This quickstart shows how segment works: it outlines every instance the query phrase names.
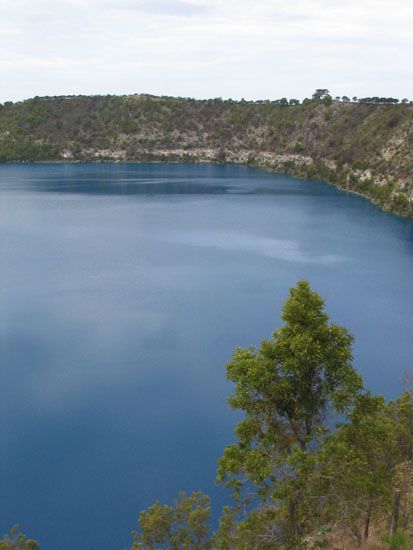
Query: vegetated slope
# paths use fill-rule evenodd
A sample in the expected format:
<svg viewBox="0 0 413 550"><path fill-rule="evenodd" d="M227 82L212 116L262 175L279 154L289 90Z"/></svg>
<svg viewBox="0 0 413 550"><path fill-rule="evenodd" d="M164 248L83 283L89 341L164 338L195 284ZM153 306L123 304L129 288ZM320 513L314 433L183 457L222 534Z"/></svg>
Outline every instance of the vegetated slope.
<svg viewBox="0 0 413 550"><path fill-rule="evenodd" d="M300 105L281 105L274 102L251 102L215 99L207 100L134 95L130 96L78 96L37 98L17 103L8 102L0 107L0 161L94 160L107 161L197 161L247 163L300 176L322 179L343 188L366 195L383 208L404 215L413 215L413 104L383 105L333 101L329 98L317 101L306 100Z"/></svg>

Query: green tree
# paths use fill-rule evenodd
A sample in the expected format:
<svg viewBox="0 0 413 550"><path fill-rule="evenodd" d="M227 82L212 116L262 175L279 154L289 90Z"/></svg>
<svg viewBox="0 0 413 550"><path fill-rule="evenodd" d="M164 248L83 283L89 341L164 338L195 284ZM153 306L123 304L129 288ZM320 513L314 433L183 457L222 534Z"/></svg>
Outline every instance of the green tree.
<svg viewBox="0 0 413 550"><path fill-rule="evenodd" d="M397 471L396 467L402 460L402 448L397 444L403 435L403 428L391 416L389 407L382 396L375 396L368 393L359 397L357 404L348 416L349 421L340 427L337 432L328 438L320 455L321 479L326 483L325 490L320 492L328 497L323 501L325 515L337 525L349 528L359 541L366 540L369 536L371 522L374 518L389 517L392 504L393 491Z"/></svg>
<svg viewBox="0 0 413 550"><path fill-rule="evenodd" d="M271 550L279 547L278 543L280 536L278 510L269 507L253 509L247 516L240 521L237 515L237 509L226 506L223 511L218 529L213 538L213 548L220 550Z"/></svg>
<svg viewBox="0 0 413 550"><path fill-rule="evenodd" d="M9 533L5 535L0 541L0 550L40 550L40 546L35 540L31 539L27 539L25 535L19 531L19 526L16 525L11 529Z"/></svg>
<svg viewBox="0 0 413 550"><path fill-rule="evenodd" d="M389 536L384 537L384 545L385 543L384 550L410 550L411 546L406 533L402 531L399 531Z"/></svg>
<svg viewBox="0 0 413 550"><path fill-rule="evenodd" d="M413 461L413 392L411 390L405 392L394 400L389 403L389 407L390 413L395 422L401 427L400 438L398 445L406 461Z"/></svg>
<svg viewBox="0 0 413 550"><path fill-rule="evenodd" d="M391 417L398 427L397 438L397 447L400 454L400 462L396 468L396 476L394 488L390 534L395 535L398 528L407 529L410 524L413 513L413 392L410 390L405 392L395 400L389 403L389 408Z"/></svg>
<svg viewBox="0 0 413 550"><path fill-rule="evenodd" d="M237 349L227 367L227 376L235 385L235 391L228 401L232 408L244 411L245 416L236 427L237 442L226 448L218 466L218 481L232 489L234 498L242 505L245 514L252 503L275 510L284 526L284 531L293 537L299 533L302 504L308 502L304 497L305 488L313 467L311 456L318 450L320 443L328 432L327 414L332 412L344 413L362 388L362 380L352 367L351 346L353 339L346 329L331 323L324 309L324 301L317 293L312 291L308 282L303 279L292 289L283 309L282 318L285 324L274 333L271 340L264 340L258 348Z"/></svg>
<svg viewBox="0 0 413 550"><path fill-rule="evenodd" d="M157 549L180 550L208 549L210 527L208 523L211 517L210 498L200 492L195 492L189 496L181 492L178 499L170 506L157 502L147 510L140 513L139 520L140 532L133 532L134 543L131 550L153 550Z"/></svg>
<svg viewBox="0 0 413 550"><path fill-rule="evenodd" d="M312 96L312 99L315 101L319 101L327 97L330 97L330 93L328 89L316 89Z"/></svg>
<svg viewBox="0 0 413 550"><path fill-rule="evenodd" d="M409 528L413 514L413 391L407 391L390 403L381 396L364 391L361 378L352 367L352 337L345 328L331 323L324 309L324 300L302 279L290 292L282 311L283 326L274 332L271 339L262 341L258 348L237 349L227 367L227 377L236 385L229 405L245 414L236 427L236 442L225 449L218 466L217 480L231 489L235 504L224 508L216 534L209 539L210 506L208 497L199 492L187 497L183 492L171 507L157 503L139 515L140 533L134 533L134 549L198 549L211 547L221 550L295 550L299 548L334 547L341 536L344 545L360 545L368 539L372 524L389 548L408 548Z"/></svg>

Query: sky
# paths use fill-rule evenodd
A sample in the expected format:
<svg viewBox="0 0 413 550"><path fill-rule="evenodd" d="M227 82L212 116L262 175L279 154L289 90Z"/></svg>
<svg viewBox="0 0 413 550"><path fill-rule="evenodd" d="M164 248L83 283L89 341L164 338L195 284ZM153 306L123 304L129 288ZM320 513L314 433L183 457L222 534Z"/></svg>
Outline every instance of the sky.
<svg viewBox="0 0 413 550"><path fill-rule="evenodd" d="M15 101L35 96L77 94L122 94L145 93L202 98L265 99L310 97L315 88L328 88L334 96L387 96L413 99L413 0L95 0L0 0L0 102Z"/></svg>

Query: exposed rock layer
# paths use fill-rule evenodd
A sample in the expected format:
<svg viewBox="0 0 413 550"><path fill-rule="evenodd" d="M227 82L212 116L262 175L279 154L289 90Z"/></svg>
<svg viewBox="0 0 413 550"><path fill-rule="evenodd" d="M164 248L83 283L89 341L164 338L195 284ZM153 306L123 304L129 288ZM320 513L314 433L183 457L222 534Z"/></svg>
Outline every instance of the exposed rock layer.
<svg viewBox="0 0 413 550"><path fill-rule="evenodd" d="M0 161L53 161L57 160L226 162L257 165L269 169L327 181L340 187L369 197L384 209L403 215L413 216L413 105L376 105L322 101L307 101L300 105L281 106L274 103L212 100L200 100L136 95L132 96L91 96L36 98L15 104L7 103L0 107Z"/></svg>

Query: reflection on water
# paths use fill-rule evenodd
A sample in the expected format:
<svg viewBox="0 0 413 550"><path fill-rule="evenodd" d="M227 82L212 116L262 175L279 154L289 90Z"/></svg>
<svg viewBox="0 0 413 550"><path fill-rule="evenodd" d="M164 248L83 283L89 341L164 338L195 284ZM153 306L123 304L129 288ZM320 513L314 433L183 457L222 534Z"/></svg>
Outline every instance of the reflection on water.
<svg viewBox="0 0 413 550"><path fill-rule="evenodd" d="M62 164L54 165L0 165L0 243L2 308L0 317L2 406L0 446L0 528L4 531L17 522L42 543L42 550L94 549L116 550L127 545L139 511L157 499L170 501L179 490L203 490L213 497L217 514L226 494L214 485L216 460L231 437L236 418L227 408L226 399L232 388L226 383L224 365L237 345L256 344L278 326L281 306L291 285L305 276L324 297L333 320L348 327L356 335L355 362L372 388L392 397L399 389L403 372L411 368L411 338L413 291L413 222L385 214L361 198L346 194L318 182L310 182L242 167L200 165Z"/></svg>
<svg viewBox="0 0 413 550"><path fill-rule="evenodd" d="M135 164L74 164L25 165L19 166L21 175L16 175L15 171L4 166L2 170L6 174L2 185L3 191L7 189L12 191L16 188L49 193L120 196L127 195L179 195L230 194L279 195L317 193L317 188L309 189L303 181L297 180L295 186L288 185L288 181L279 181L275 187L272 174L239 166L211 165L202 165L201 171L198 165L166 164L140 164L138 171ZM94 166L94 170L90 171L90 166Z"/></svg>
<svg viewBox="0 0 413 550"><path fill-rule="evenodd" d="M265 238L257 236L232 232L199 232L195 231L189 234L175 233L172 231L164 237L166 241L189 245L196 247L203 247L260 254L267 257L292 262L312 262L321 264L336 263L345 259L335 254L316 256L312 256L302 249L299 242L295 240Z"/></svg>
<svg viewBox="0 0 413 550"><path fill-rule="evenodd" d="M208 185L196 182L174 181L170 182L166 181L147 181L143 180L131 181L128 180L124 181L99 180L85 179L79 187L79 182L71 180L66 182L52 181L36 181L32 188L37 191L53 193L73 193L93 195L111 195L115 196L134 195L151 195L184 194L214 194L225 193L228 189L227 187L214 185Z"/></svg>

